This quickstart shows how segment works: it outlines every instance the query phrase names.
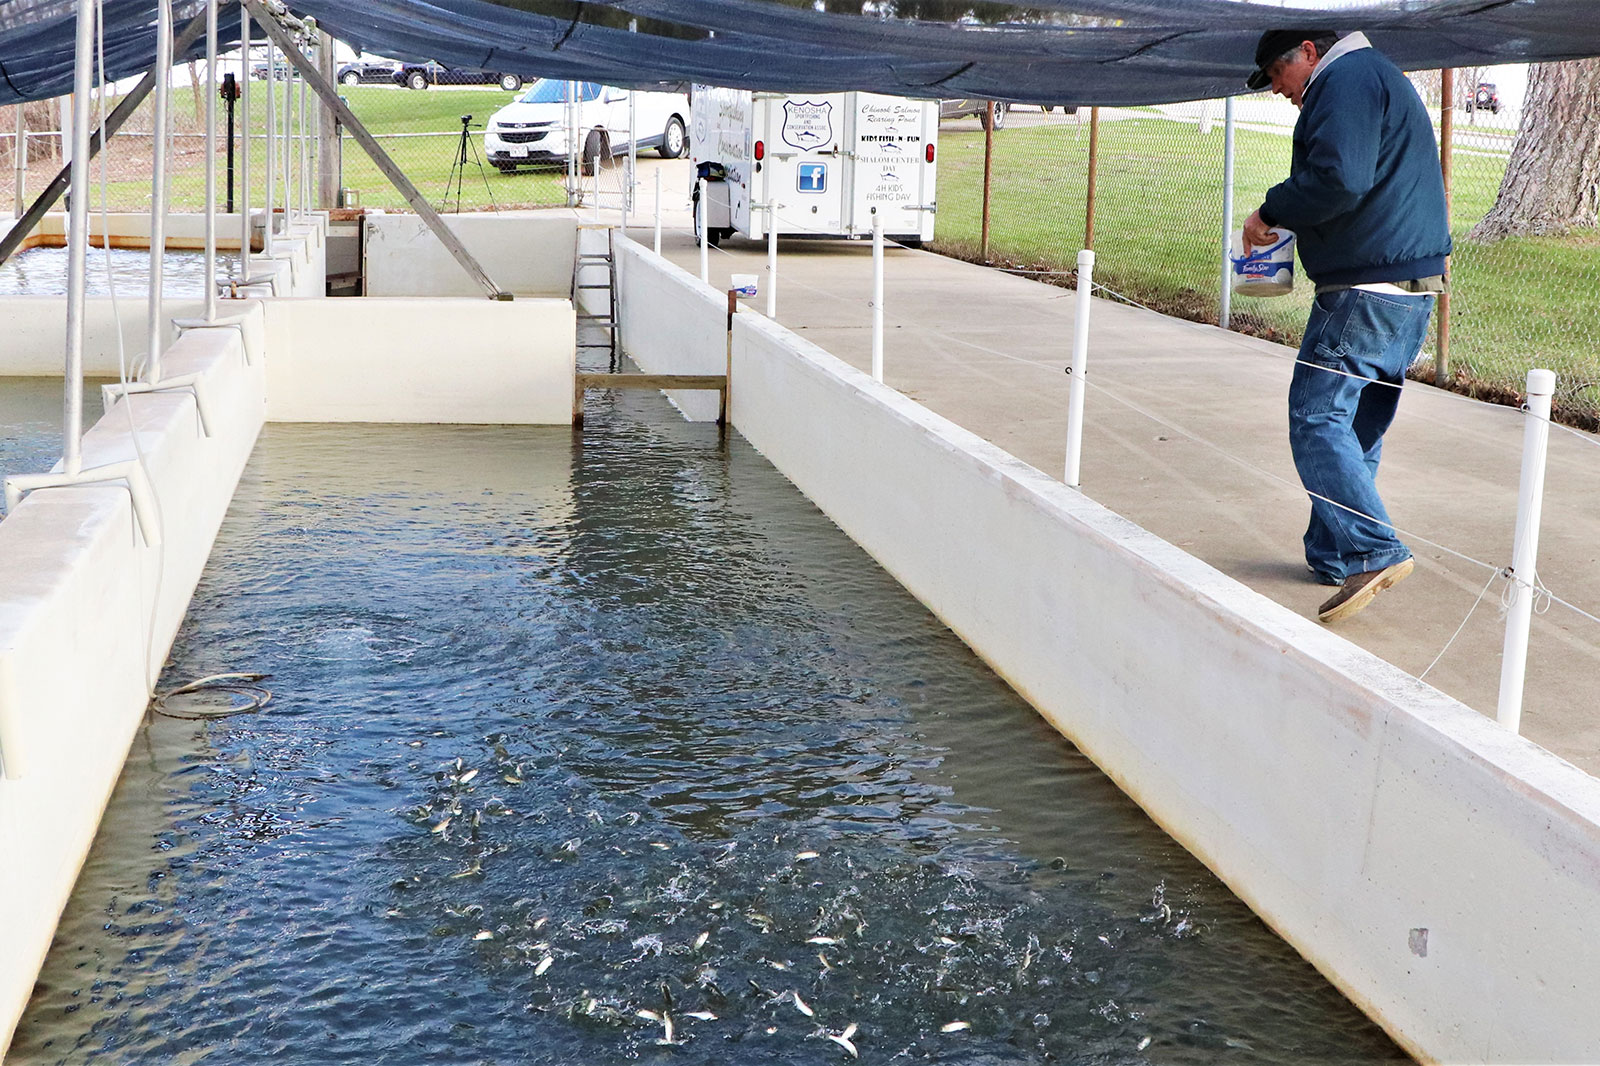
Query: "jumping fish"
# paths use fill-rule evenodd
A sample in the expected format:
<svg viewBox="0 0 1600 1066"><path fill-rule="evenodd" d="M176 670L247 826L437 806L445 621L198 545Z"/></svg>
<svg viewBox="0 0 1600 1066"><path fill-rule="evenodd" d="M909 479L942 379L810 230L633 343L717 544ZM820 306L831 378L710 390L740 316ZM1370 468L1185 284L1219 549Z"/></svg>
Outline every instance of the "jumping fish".
<svg viewBox="0 0 1600 1066"><path fill-rule="evenodd" d="M796 856L796 859L802 861L808 861L816 859L820 857L820 853L813 850L800 851Z"/></svg>
<svg viewBox="0 0 1600 1066"><path fill-rule="evenodd" d="M541 976L549 970L554 961L552 956L545 956L539 963L535 969L534 976Z"/></svg>
<svg viewBox="0 0 1600 1066"><path fill-rule="evenodd" d="M711 1011L697 1011L689 1012L684 1016L698 1020L707 1021L717 1020L717 1016Z"/></svg>
<svg viewBox="0 0 1600 1066"><path fill-rule="evenodd" d="M434 834L442 835L446 833L453 819L447 816L445 819L433 827L431 831Z"/></svg>
<svg viewBox="0 0 1600 1066"><path fill-rule="evenodd" d="M467 785L478 776L480 771L477 769L473 769L463 774L457 779L457 783L461 785Z"/></svg>
<svg viewBox="0 0 1600 1066"><path fill-rule="evenodd" d="M513 785L520 785L524 780L520 777L510 773L502 775L502 780L507 783Z"/></svg>
<svg viewBox="0 0 1600 1066"><path fill-rule="evenodd" d="M814 1017L814 1011L800 996L797 991L792 993L795 1008L805 1016L809 1018Z"/></svg>
<svg viewBox="0 0 1600 1066"><path fill-rule="evenodd" d="M704 947L709 939L709 932L707 931L699 934L695 939L693 943L693 950L697 951Z"/></svg>
<svg viewBox="0 0 1600 1066"><path fill-rule="evenodd" d="M1153 1039L1149 1036L1146 1036L1141 1039L1137 1046L1137 1051L1143 1051L1151 1045Z"/></svg>
<svg viewBox="0 0 1600 1066"><path fill-rule="evenodd" d="M451 879L461 879L474 876L481 873L481 862L478 860L473 860L467 867L451 876Z"/></svg>
<svg viewBox="0 0 1600 1066"><path fill-rule="evenodd" d="M815 936L807 939L806 943L808 944L828 946L840 943L838 939L826 936Z"/></svg>
<svg viewBox="0 0 1600 1066"><path fill-rule="evenodd" d="M947 1023L940 1028L940 1033L953 1033L967 1030L971 1027L969 1022L957 1020Z"/></svg>
<svg viewBox="0 0 1600 1066"><path fill-rule="evenodd" d="M837 1044L853 1058L859 1058L858 1051L852 1040L857 1030L857 1023L852 1023L842 1032L837 1034L825 1031L823 1035L829 1040Z"/></svg>
<svg viewBox="0 0 1600 1066"><path fill-rule="evenodd" d="M485 941L492 940L495 938L493 933L488 930L481 930L473 937L474 941Z"/></svg>
<svg viewBox="0 0 1600 1066"><path fill-rule="evenodd" d="M817 956L825 971L830 971L834 968L832 966L823 954L819 952Z"/></svg>

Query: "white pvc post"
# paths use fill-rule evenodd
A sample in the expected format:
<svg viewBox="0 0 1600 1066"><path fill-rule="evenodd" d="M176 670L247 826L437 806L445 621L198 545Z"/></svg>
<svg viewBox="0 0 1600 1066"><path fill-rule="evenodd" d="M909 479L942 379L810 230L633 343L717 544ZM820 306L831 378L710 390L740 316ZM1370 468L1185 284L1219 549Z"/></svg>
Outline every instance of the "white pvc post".
<svg viewBox="0 0 1600 1066"><path fill-rule="evenodd" d="M299 117L298 160L299 166L298 199L299 213L303 221L309 217L311 208L311 163L309 110L308 105L309 89L307 81L302 73L299 77ZM308 46L304 50L309 59L311 53Z"/></svg>
<svg viewBox="0 0 1600 1066"><path fill-rule="evenodd" d="M594 221L599 222L601 218L600 201L600 191L601 157L597 155L594 161L594 168L592 178Z"/></svg>
<svg viewBox="0 0 1600 1066"><path fill-rule="evenodd" d="M884 379L884 309L884 248L881 216L874 210L872 225L872 245L873 279L872 300L873 318L872 323L871 374L876 382L882 383Z"/></svg>
<svg viewBox="0 0 1600 1066"><path fill-rule="evenodd" d="M216 161L218 80L217 76L218 28L218 0L206 0L206 79L205 140L206 162L205 180L204 259L205 292L204 315L207 322L215 320L217 313L216 259L217 253L217 172Z"/></svg>
<svg viewBox="0 0 1600 1066"><path fill-rule="evenodd" d="M696 220L699 228L699 266L700 280L704 283L709 283L709 263L708 186L707 180L703 178L699 180L699 190L698 208Z"/></svg>
<svg viewBox="0 0 1600 1066"><path fill-rule="evenodd" d="M1225 99L1224 171L1223 182L1223 209L1221 243L1221 276L1219 324L1222 329L1229 329L1231 315L1232 268L1230 260L1231 248L1231 234L1234 224L1235 121L1235 102L1232 96Z"/></svg>
<svg viewBox="0 0 1600 1066"><path fill-rule="evenodd" d="M168 210L167 165L169 134L170 77L173 58L173 26L170 0L158 0L155 69L157 73L154 92L151 220L150 225L150 272L148 296L146 382L160 383L163 336L164 261L166 249L166 221Z"/></svg>
<svg viewBox="0 0 1600 1066"><path fill-rule="evenodd" d="M1519 733L1531 618L1535 596L1536 566L1552 397L1557 377L1551 370L1533 369L1528 372L1524 443L1510 589L1510 605L1507 612L1497 719L1502 726Z"/></svg>
<svg viewBox="0 0 1600 1066"><path fill-rule="evenodd" d="M72 478L82 471L81 429L87 269L88 227L90 186L89 177L90 102L94 58L96 0L79 0L75 44L74 92L71 104L70 216L68 236L68 292L64 381L63 472Z"/></svg>
<svg viewBox="0 0 1600 1066"><path fill-rule="evenodd" d="M776 201L769 200L767 207L767 287L766 314L769 319L776 319L778 275Z"/></svg>
<svg viewBox="0 0 1600 1066"><path fill-rule="evenodd" d="M655 254L659 256L661 252L662 224L662 170L658 167L655 171L655 201L654 240L653 249Z"/></svg>
<svg viewBox="0 0 1600 1066"><path fill-rule="evenodd" d="M1095 253L1088 249L1078 252L1076 282L1077 288L1073 353L1070 366L1068 426L1065 483L1072 487L1078 487L1080 483L1082 428L1092 289L1092 282Z"/></svg>
<svg viewBox="0 0 1600 1066"><path fill-rule="evenodd" d="M14 216L19 219L25 211L26 185L26 174L28 154L28 144L24 104L20 102L15 106L16 120L16 128L14 144L14 189L15 199Z"/></svg>
<svg viewBox="0 0 1600 1066"><path fill-rule="evenodd" d="M251 46L251 15L241 4L241 69L239 85L238 122L240 137L238 178L239 182L238 208L240 212L241 245L238 275L241 281L250 278L249 266L252 249L252 234L250 201L251 187L250 148L252 132L250 117L250 81L249 58Z"/></svg>

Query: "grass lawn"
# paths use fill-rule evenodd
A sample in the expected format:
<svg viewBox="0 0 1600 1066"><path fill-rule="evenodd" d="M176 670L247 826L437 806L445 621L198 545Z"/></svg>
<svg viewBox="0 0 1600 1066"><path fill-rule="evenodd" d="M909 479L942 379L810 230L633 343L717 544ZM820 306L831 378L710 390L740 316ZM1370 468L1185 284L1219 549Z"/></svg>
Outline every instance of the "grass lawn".
<svg viewBox="0 0 1600 1066"><path fill-rule="evenodd" d="M1455 158L1452 227L1457 247L1452 266L1451 365L1473 380L1461 384L1520 390L1529 367L1550 367L1560 376L1559 396L1569 414L1594 416L1600 403L1600 234L1560 238L1518 238L1487 244L1467 240L1467 233L1492 205L1506 161L1503 155L1458 153ZM1219 302L1223 139L1220 121L1203 137L1196 125L1141 117L1101 123L1095 229L1096 281L1169 314L1214 323ZM1071 272L1084 236L1084 209L1089 137L1087 122L999 130L994 139L989 259L993 263ZM976 260L980 241L984 138L981 132L950 132L941 137L936 250ZM1289 171L1289 137L1243 129L1236 131L1236 225L1258 204L1263 193ZM1296 344L1309 309L1310 287L1302 277L1294 295L1272 299L1235 297L1232 304L1234 328Z"/></svg>

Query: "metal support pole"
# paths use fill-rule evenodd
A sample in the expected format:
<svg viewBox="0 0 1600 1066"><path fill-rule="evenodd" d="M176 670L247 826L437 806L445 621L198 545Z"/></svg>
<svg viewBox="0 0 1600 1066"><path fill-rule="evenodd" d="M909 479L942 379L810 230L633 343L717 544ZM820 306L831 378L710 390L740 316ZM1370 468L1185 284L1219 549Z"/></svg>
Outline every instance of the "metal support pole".
<svg viewBox="0 0 1600 1066"><path fill-rule="evenodd" d="M24 102L19 101L15 106L16 115L14 149L14 217L20 219L24 213L24 204L26 196L26 176L28 156L28 143Z"/></svg>
<svg viewBox="0 0 1600 1066"><path fill-rule="evenodd" d="M986 108L982 197L980 243L980 261L987 263L988 255L991 209L992 169L993 140L995 105L992 100L987 102Z"/></svg>
<svg viewBox="0 0 1600 1066"><path fill-rule="evenodd" d="M265 113L265 177L263 243L263 255L271 259L274 251L277 150L276 87L276 58L277 54L276 37L268 31L266 56ZM267 32L267 23L258 18L258 24Z"/></svg>
<svg viewBox="0 0 1600 1066"><path fill-rule="evenodd" d="M1500 724L1513 732L1519 732L1531 619L1537 587L1537 555L1541 518L1551 404L1557 376L1550 370L1533 369L1528 372L1523 454L1507 614L1497 718Z"/></svg>
<svg viewBox="0 0 1600 1066"><path fill-rule="evenodd" d="M205 174L204 271L206 282L204 318L212 322L217 316L217 290L216 281L217 235L216 218L218 202L217 189L217 104L219 89L217 71L219 38L218 23L218 0L207 0L205 11L206 29L207 102L205 112L206 170Z"/></svg>
<svg viewBox="0 0 1600 1066"><path fill-rule="evenodd" d="M872 323L871 374L876 382L882 383L884 379L884 246L882 224L882 216L873 208L872 227L872 244L873 278L872 301L873 316Z"/></svg>
<svg viewBox="0 0 1600 1066"><path fill-rule="evenodd" d="M241 282L250 276L249 262L253 249L253 240L251 216L251 144L252 132L250 102L250 55L252 39L252 19L248 10L241 8L241 58L240 91L238 106L240 119L239 178L238 209L240 213L241 243L238 277Z"/></svg>
<svg viewBox="0 0 1600 1066"><path fill-rule="evenodd" d="M1069 390L1068 433L1066 455L1065 484L1077 488L1080 483L1083 412L1095 254L1092 250L1086 249L1079 252L1077 259L1076 302L1072 359L1068 372L1070 376Z"/></svg>
<svg viewBox="0 0 1600 1066"><path fill-rule="evenodd" d="M298 185L299 203L299 212L303 221L309 217L312 206L311 135L308 85L303 76L299 83L299 171L300 179Z"/></svg>
<svg viewBox="0 0 1600 1066"><path fill-rule="evenodd" d="M1221 236L1221 281L1219 303L1219 327L1229 329L1231 316L1232 269L1230 261L1231 247L1231 235L1234 224L1235 132L1235 100L1231 96L1225 99L1225 126L1223 172L1223 206Z"/></svg>
<svg viewBox="0 0 1600 1066"><path fill-rule="evenodd" d="M1099 106L1091 107L1090 139L1086 189L1085 233L1084 243L1085 249L1093 250L1098 157L1099 129Z"/></svg>
<svg viewBox="0 0 1600 1066"><path fill-rule="evenodd" d="M625 185L621 213L621 227L626 232L633 203L635 180L635 167L637 155L635 93L630 88L628 98L629 102L628 119L628 154L626 158L624 180Z"/></svg>
<svg viewBox="0 0 1600 1066"><path fill-rule="evenodd" d="M662 170L658 167L655 171L655 205L654 238L653 250L656 255L660 255L661 251L662 219L662 203L661 199L662 187Z"/></svg>
<svg viewBox="0 0 1600 1066"><path fill-rule="evenodd" d="M79 0L75 42L75 69L71 132L71 183L68 240L68 288L64 395L63 468L69 478L82 472L81 435L83 403L83 352L85 340L85 323L90 180L90 98L93 84L95 23L95 0Z"/></svg>
<svg viewBox="0 0 1600 1066"><path fill-rule="evenodd" d="M150 233L150 267L144 380L151 383L160 383L164 326L163 319L164 273L166 246L166 222L168 211L167 161L170 138L170 73L173 61L173 26L170 0L158 0L155 69L158 75L155 91L153 126L152 191Z"/></svg>
<svg viewBox="0 0 1600 1066"><path fill-rule="evenodd" d="M710 228L708 224L708 181L702 177L699 182L698 209L695 216L699 231L699 268L700 280L704 283L709 283L709 234Z"/></svg>
<svg viewBox="0 0 1600 1066"><path fill-rule="evenodd" d="M776 320L778 276L776 202L770 199L766 205L767 217L767 287L766 314L769 319Z"/></svg>
<svg viewBox="0 0 1600 1066"><path fill-rule="evenodd" d="M491 299L510 300L512 295L501 290L429 202L386 153L365 126L340 98L334 85L321 77L303 56L292 54L290 60L310 82L314 90L372 159L381 172L390 180L412 208L463 268L485 291ZM271 40L289 43L286 31L269 16L259 0L243 0Z"/></svg>
<svg viewBox="0 0 1600 1066"><path fill-rule="evenodd" d="M293 149L294 79L296 68L290 65L285 69L282 123L280 138L284 226L283 232L286 236L291 234L294 221L294 197L292 191L294 153ZM281 48L287 65L291 53L298 53L297 43L291 39L282 42Z"/></svg>
<svg viewBox="0 0 1600 1066"><path fill-rule="evenodd" d="M1441 71L1441 126L1440 159L1445 196L1446 222L1448 231L1452 210L1452 190L1454 122L1454 70L1447 68ZM1447 283L1445 292L1441 293L1438 300L1436 350L1434 381L1436 387L1448 387L1451 378L1449 364L1450 324L1451 299ZM1447 282L1450 271L1450 260L1447 256L1445 268Z"/></svg>

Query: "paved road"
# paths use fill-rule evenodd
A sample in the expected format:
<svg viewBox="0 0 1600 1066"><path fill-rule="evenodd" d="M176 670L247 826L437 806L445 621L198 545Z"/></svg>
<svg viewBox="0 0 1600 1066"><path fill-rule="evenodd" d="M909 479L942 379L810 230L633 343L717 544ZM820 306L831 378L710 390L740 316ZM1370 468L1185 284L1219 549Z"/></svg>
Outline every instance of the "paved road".
<svg viewBox="0 0 1600 1066"><path fill-rule="evenodd" d="M1093 314L1091 381L1086 414L1082 488L1088 495L1292 609L1311 617L1329 590L1310 582L1299 549L1307 508L1287 451L1285 399L1293 352L1277 345L1097 299ZM1069 291L923 252L895 249L887 255L887 383L1044 471L1060 477L1064 462L1066 376L1075 304ZM1416 575L1337 628L1340 634L1413 674L1424 673L1461 624L1493 573L1450 552L1502 566L1509 562L1523 431L1521 414L1411 384L1387 442L1381 485L1397 525L1415 532ZM1535 620L1524 717L1524 734L1593 773L1600 770L1600 626L1556 604ZM870 362L870 248L851 242L786 242L781 251L780 322L863 370ZM1552 434L1540 575L1553 592L1600 616L1600 437ZM1496 706L1503 632L1496 581L1426 680L1491 716ZM765 248L736 238L712 255L712 283L723 286L731 272L760 272ZM668 233L663 251L686 269L696 271L698 254L688 233Z"/></svg>

